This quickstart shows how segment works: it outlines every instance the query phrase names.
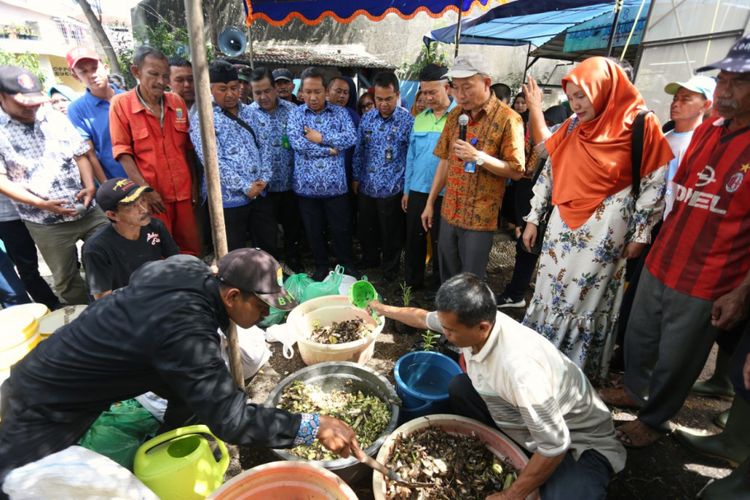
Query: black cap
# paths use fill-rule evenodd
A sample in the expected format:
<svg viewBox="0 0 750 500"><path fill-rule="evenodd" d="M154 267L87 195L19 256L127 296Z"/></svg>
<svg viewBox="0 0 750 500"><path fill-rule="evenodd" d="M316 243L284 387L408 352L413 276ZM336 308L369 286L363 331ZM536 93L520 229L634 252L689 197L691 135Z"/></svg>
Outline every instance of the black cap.
<svg viewBox="0 0 750 500"><path fill-rule="evenodd" d="M280 69L273 70L272 74L274 82L280 80L284 80L293 81L293 77L292 72L285 68L278 68Z"/></svg>
<svg viewBox="0 0 750 500"><path fill-rule="evenodd" d="M283 286L283 271L278 262L269 254L262 250L255 248L242 248L230 252L220 259L218 265L218 279L225 284L254 294L269 306L282 310L290 310L297 305L296 300L286 292Z"/></svg>
<svg viewBox="0 0 750 500"><path fill-rule="evenodd" d="M209 73L210 83L228 83L239 79L238 70L230 63L224 60L214 60L209 66Z"/></svg>
<svg viewBox="0 0 750 500"><path fill-rule="evenodd" d="M238 76L239 80L247 82L251 82L252 69L245 65L234 65L238 72Z"/></svg>
<svg viewBox="0 0 750 500"><path fill-rule="evenodd" d="M430 63L424 67L420 73L419 78L420 81L440 81L444 80L447 81L446 73L448 72L448 69L433 63Z"/></svg>
<svg viewBox="0 0 750 500"><path fill-rule="evenodd" d="M131 203L135 201L140 197L142 193L153 191L153 189L147 186L140 186L129 179L123 178L114 178L108 180L101 184L96 193L96 202L103 211L114 210L121 203Z"/></svg>
<svg viewBox="0 0 750 500"><path fill-rule="evenodd" d="M700 72L715 69L723 70L734 73L746 73L750 72L750 36L741 39L734 44L724 59L698 69L695 71Z"/></svg>
<svg viewBox="0 0 750 500"><path fill-rule="evenodd" d="M50 100L43 92L41 82L34 74L27 70L16 66L5 65L0 67L0 92L11 94L19 104L26 106L37 106Z"/></svg>

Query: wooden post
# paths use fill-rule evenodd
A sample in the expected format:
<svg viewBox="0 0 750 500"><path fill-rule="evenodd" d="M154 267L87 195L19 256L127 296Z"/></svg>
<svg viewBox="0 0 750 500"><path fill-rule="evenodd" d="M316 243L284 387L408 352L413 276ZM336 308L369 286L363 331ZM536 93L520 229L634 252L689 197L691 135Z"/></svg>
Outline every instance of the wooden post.
<svg viewBox="0 0 750 500"><path fill-rule="evenodd" d="M192 60L193 75L195 83L196 97L204 157L208 201L216 261L228 252L221 191L213 114L204 31L204 22L202 6L202 0L184 0ZM239 387L244 389L244 378L239 349L236 327L232 322L227 334L231 370L235 381Z"/></svg>

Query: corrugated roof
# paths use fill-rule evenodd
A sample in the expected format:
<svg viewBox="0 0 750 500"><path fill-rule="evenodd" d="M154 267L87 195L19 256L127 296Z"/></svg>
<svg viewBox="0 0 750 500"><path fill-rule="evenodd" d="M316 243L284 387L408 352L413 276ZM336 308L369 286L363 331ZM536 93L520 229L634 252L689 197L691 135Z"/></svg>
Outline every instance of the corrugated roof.
<svg viewBox="0 0 750 500"><path fill-rule="evenodd" d="M317 66L384 69L394 69L395 65L386 62L374 55L366 51L362 45L328 45L324 44L312 45L272 45L266 46L254 44L253 49L253 58L255 63L263 63L271 65L288 65ZM249 54L229 59L235 62L244 61L249 61Z"/></svg>

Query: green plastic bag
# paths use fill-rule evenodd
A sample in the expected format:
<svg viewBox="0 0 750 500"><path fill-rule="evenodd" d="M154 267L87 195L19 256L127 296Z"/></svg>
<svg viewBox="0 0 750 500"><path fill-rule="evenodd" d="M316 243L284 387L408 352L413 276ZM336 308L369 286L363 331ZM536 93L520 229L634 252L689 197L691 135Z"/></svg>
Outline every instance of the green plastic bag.
<svg viewBox="0 0 750 500"><path fill-rule="evenodd" d="M307 287L316 282L305 273L299 273L291 276L284 282L284 287L289 294L301 304L304 291Z"/></svg>
<svg viewBox="0 0 750 500"><path fill-rule="evenodd" d="M105 456L132 471L134 458L137 450L144 442L154 436L160 426L160 422L135 400L132 399L112 404L109 410L101 414L77 444Z"/></svg>
<svg viewBox="0 0 750 500"><path fill-rule="evenodd" d="M344 272L344 268L341 266L336 266L335 270L331 273L321 282L314 282L306 287L303 291L300 302L304 302L311 299L323 296L334 295L338 295Z"/></svg>

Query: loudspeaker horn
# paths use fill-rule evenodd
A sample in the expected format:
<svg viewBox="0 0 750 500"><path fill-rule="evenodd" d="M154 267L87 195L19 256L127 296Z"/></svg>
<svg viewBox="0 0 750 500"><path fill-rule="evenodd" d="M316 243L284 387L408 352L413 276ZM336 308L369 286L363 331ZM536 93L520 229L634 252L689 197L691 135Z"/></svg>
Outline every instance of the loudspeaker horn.
<svg viewBox="0 0 750 500"><path fill-rule="evenodd" d="M238 27L230 26L221 32L218 38L218 46L222 53L231 57L236 57L242 55L245 51L247 43L246 33Z"/></svg>

